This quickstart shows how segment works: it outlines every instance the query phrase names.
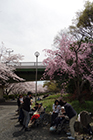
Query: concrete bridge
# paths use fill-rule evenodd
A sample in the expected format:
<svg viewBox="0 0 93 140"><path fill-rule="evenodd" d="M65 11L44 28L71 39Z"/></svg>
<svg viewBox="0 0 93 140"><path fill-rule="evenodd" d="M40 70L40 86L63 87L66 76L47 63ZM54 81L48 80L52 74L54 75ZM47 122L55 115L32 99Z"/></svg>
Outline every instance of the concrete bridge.
<svg viewBox="0 0 93 140"><path fill-rule="evenodd" d="M44 71L46 67L47 66L44 66L42 62L37 62L39 63L35 62L19 62L17 63L7 63L8 66L14 66L16 70L15 71L16 74L20 77L24 79L26 80L24 81L36 81L36 70L37 72L37 81L39 81L43 75ZM0 102L4 101L3 96L3 88L1 85L0 90ZM16 81L11 80L8 82L13 83Z"/></svg>
<svg viewBox="0 0 93 140"><path fill-rule="evenodd" d="M37 80L39 81L43 75L44 71L46 67L47 66L44 66L42 62L37 62L39 63L33 62L19 62L17 63L10 63L7 65L11 65L15 67L16 69L15 73L20 77L25 79L27 81L35 81L36 79L36 68L37 70Z"/></svg>

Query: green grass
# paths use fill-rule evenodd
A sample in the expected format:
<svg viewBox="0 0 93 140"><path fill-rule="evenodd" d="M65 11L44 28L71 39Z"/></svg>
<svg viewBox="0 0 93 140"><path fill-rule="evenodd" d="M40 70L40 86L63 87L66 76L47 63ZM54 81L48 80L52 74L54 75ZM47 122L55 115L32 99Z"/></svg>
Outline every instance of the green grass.
<svg viewBox="0 0 93 140"><path fill-rule="evenodd" d="M69 102L68 98L65 98L70 96L66 95L65 95L61 98L66 99L68 99L66 101L70 104L71 104L74 109L75 109L78 115L81 111L85 110L92 113L93 115L93 101L85 101L85 103L81 103L83 104L79 103L79 101L75 100L71 102ZM61 95L62 94L56 94L54 95L50 95L50 96L46 98L41 100L42 101L37 101L39 104L40 102L43 103L43 106L48 108L46 108L46 112L49 113L51 110L52 112L52 106L55 100L59 98ZM34 104L33 105L34 107Z"/></svg>

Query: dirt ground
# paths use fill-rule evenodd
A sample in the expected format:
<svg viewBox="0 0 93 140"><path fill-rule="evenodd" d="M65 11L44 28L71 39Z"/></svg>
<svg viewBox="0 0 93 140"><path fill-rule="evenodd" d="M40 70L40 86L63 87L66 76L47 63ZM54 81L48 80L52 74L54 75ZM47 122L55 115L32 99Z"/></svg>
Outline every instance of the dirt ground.
<svg viewBox="0 0 93 140"><path fill-rule="evenodd" d="M18 120L18 116L16 111L17 109L17 105L15 100L11 101L10 101L0 104L0 140L68 140L66 134L62 133L59 135L56 133L51 133L49 130L49 125L42 127L39 126L37 127L32 128L31 131L27 132L26 133L23 129L23 131L21 131L22 126L19 124ZM76 134L76 140L81 140L83 137L82 133L81 135L77 133ZM89 140L87 139L89 139L93 140L93 137L89 136L88 137L87 134L85 139Z"/></svg>

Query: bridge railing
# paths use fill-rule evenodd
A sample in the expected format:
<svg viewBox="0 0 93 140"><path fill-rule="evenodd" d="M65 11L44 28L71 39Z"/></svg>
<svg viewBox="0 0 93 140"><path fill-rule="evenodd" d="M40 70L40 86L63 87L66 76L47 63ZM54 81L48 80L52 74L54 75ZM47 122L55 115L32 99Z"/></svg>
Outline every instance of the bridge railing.
<svg viewBox="0 0 93 140"><path fill-rule="evenodd" d="M37 62L39 63L33 62L10 62L6 65L13 66L16 68L20 68L31 67L35 68L38 64L38 67L44 67L45 68L47 66L44 66L43 62Z"/></svg>

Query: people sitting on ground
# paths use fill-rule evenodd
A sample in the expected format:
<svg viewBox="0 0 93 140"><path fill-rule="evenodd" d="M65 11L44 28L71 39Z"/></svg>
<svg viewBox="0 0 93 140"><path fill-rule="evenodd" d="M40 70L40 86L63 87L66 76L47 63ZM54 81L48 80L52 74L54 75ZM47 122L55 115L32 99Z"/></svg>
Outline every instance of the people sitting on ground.
<svg viewBox="0 0 93 140"><path fill-rule="evenodd" d="M43 98L45 98L49 96L48 94L46 95L44 95Z"/></svg>
<svg viewBox="0 0 93 140"><path fill-rule="evenodd" d="M42 116L42 113L44 113L44 106L43 108L42 103L39 103L38 106L38 108L34 113L30 120L29 125L30 126L32 126L36 120L37 119Z"/></svg>
<svg viewBox="0 0 93 140"><path fill-rule="evenodd" d="M54 130L57 129L59 123L60 125L61 123L65 118L66 116L66 114L64 106L62 106L59 113L58 112L58 116L55 118L54 123L52 127L52 129L50 126L50 130Z"/></svg>
<svg viewBox="0 0 93 140"><path fill-rule="evenodd" d="M59 104L59 101L57 100L56 99L52 107L53 111L51 115L51 122L50 126L52 126L54 123L55 118L57 117L61 107Z"/></svg>
<svg viewBox="0 0 93 140"><path fill-rule="evenodd" d="M31 110L35 112L38 108L38 103L35 103L35 105Z"/></svg>
<svg viewBox="0 0 93 140"><path fill-rule="evenodd" d="M30 111L30 115L33 115L34 113L38 108L38 103L35 103L35 105Z"/></svg>
<svg viewBox="0 0 93 140"><path fill-rule="evenodd" d="M69 121L70 133L67 133L67 135L72 135L67 138L69 139L73 139L74 140L75 139L75 135L74 126L77 116L77 113L76 112L70 104L65 101L63 101L62 99L59 101L61 106L64 106L66 114L69 118Z"/></svg>
<svg viewBox="0 0 93 140"><path fill-rule="evenodd" d="M42 99L39 97L38 96L37 101L40 101Z"/></svg>

